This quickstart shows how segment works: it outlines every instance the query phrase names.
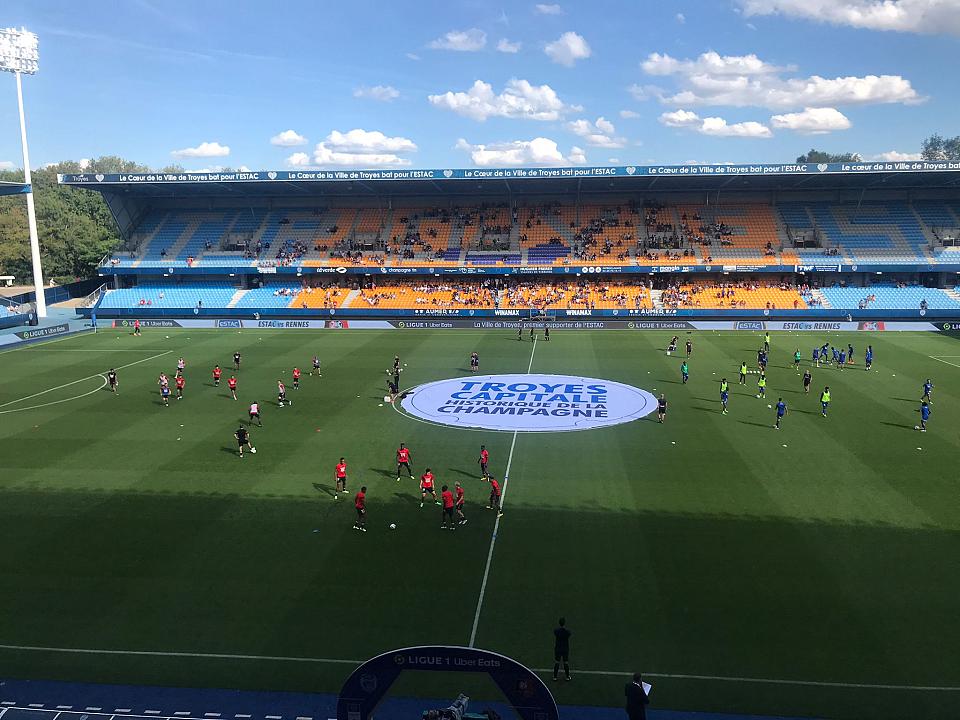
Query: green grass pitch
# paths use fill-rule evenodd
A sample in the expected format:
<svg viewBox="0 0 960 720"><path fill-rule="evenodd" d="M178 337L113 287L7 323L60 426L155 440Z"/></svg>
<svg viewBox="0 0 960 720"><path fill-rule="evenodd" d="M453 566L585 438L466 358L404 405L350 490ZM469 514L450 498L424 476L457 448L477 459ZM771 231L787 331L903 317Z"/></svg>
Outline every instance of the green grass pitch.
<svg viewBox="0 0 960 720"><path fill-rule="evenodd" d="M408 644L468 644L495 525L476 461L481 442L489 448L493 472L502 479L513 433L463 431L416 422L383 403L386 373L395 353L405 364L403 387L467 374L469 352L479 351L482 373L572 373L625 382L668 397L670 412L663 426L652 417L607 429L516 438L505 504L476 633L476 643L541 669L552 666L552 626L564 614L571 629L574 681L553 687L560 704L618 705L626 672L649 671L656 707L842 717L955 717L960 694L960 508L957 461L960 444L960 343L934 333L774 334L767 401L755 399L755 375L741 388L736 371L742 358L753 366L759 334L694 332L690 384L680 385L679 358L662 352L670 333L555 332L550 342L518 342L510 331L149 331L139 338L112 330L0 353L0 676L335 692L352 666L342 663ZM441 483L466 485L469 526L442 533L438 508L420 507L416 483L395 481L394 451L401 440L411 448L416 473L429 464ZM857 367L813 370L815 391L805 397L791 357L798 345L807 367L814 342L854 343ZM351 501L331 499L333 467L341 455L349 464L351 490L368 485L369 533L355 532ZM239 460L232 435L252 399L262 402L264 427L251 429L258 454ZM155 377L186 358L186 399L160 406ZM921 382L928 376L936 383L930 430L916 433ZM292 407L276 408L276 379L288 381L294 364L304 370L301 390L288 389ZM235 348L243 353L238 403L225 388ZM720 415L718 381L723 374L731 381L730 415ZM834 391L830 416L820 417L817 391L828 383ZM120 368L120 394L101 388L109 366ZM783 430L771 429L778 396L789 402ZM869 341L876 350L874 371L863 371L863 350ZM323 360L322 378L307 375L314 353ZM215 362L226 371L220 389L210 379ZM115 650L119 654L66 652L61 649Z"/></svg>

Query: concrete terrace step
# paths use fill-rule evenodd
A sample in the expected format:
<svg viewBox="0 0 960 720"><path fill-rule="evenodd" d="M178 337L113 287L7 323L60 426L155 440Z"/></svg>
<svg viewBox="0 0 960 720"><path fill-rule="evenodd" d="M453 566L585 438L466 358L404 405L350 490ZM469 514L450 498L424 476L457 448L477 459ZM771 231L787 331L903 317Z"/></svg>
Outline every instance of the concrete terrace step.
<svg viewBox="0 0 960 720"><path fill-rule="evenodd" d="M249 290L240 290L236 291L227 305L228 308L232 308L236 307L239 302L248 291Z"/></svg>

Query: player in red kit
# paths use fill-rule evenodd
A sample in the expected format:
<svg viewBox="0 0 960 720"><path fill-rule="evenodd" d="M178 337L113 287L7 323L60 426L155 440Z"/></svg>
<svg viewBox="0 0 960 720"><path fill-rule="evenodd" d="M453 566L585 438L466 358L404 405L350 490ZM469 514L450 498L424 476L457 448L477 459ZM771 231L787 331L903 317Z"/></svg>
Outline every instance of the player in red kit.
<svg viewBox="0 0 960 720"><path fill-rule="evenodd" d="M237 385L237 379L232 375L228 380L228 386L230 390L232 399L238 400L236 393Z"/></svg>
<svg viewBox="0 0 960 720"><path fill-rule="evenodd" d="M338 499L338 494L347 491L347 465L344 458L342 456L335 468L335 489L334 500Z"/></svg>
<svg viewBox="0 0 960 720"><path fill-rule="evenodd" d="M298 367L294 367L292 372L293 382L293 387L296 391L300 389L300 380L301 372Z"/></svg>
<svg viewBox="0 0 960 720"><path fill-rule="evenodd" d="M488 480L491 488L489 502L487 509L493 509L497 511L499 518L503 515L500 504L501 500L501 490L498 481L492 476L488 476Z"/></svg>
<svg viewBox="0 0 960 720"><path fill-rule="evenodd" d="M478 462L480 465L482 475L482 479L486 481L488 477L488 470L489 452L486 450L485 445L481 445L480 455Z"/></svg>
<svg viewBox="0 0 960 720"><path fill-rule="evenodd" d="M414 479L410 466L410 452L408 448L406 448L404 443L401 443L400 446L396 452L397 472L397 482L400 482L402 469L406 469L410 479Z"/></svg>
<svg viewBox="0 0 960 720"><path fill-rule="evenodd" d="M366 533L365 522L366 509L365 504L366 486L362 486L360 490L355 496L354 502L357 515L357 519L353 527Z"/></svg>
<svg viewBox="0 0 960 720"><path fill-rule="evenodd" d="M464 505L465 501L464 494L464 490L460 482L455 482L455 507L459 524L464 526L467 522L464 511Z"/></svg>
<svg viewBox="0 0 960 720"><path fill-rule="evenodd" d="M437 505L441 504L437 497L434 487L434 476L429 468L426 468L425 472L421 477L420 483L421 495L422 493L420 507L422 508L427 495L430 494Z"/></svg>
<svg viewBox="0 0 960 720"><path fill-rule="evenodd" d="M222 371L219 365L216 365L212 372L215 387L218 387L221 379Z"/></svg>
<svg viewBox="0 0 960 720"><path fill-rule="evenodd" d="M442 520L441 529L446 529L455 530L456 526L454 522L454 498L453 494L449 489L447 485L443 485L441 489L442 515Z"/></svg>
<svg viewBox="0 0 960 720"><path fill-rule="evenodd" d="M183 395L183 391L185 386L185 379L183 375L178 374L175 379L177 395L178 400L182 399Z"/></svg>

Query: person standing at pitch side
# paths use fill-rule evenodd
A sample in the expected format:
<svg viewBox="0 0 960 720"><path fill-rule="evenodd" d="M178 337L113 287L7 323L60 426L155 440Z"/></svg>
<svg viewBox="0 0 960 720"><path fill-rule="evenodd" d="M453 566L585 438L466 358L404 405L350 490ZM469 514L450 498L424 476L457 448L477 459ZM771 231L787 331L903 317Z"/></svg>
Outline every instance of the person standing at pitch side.
<svg viewBox="0 0 960 720"><path fill-rule="evenodd" d="M553 680L557 682L561 663L562 662L566 680L569 681L572 679L570 672L569 661L569 644L571 633L565 626L565 617L560 617L558 621L558 625L553 631L555 638L555 645L554 649L555 661L553 669Z"/></svg>

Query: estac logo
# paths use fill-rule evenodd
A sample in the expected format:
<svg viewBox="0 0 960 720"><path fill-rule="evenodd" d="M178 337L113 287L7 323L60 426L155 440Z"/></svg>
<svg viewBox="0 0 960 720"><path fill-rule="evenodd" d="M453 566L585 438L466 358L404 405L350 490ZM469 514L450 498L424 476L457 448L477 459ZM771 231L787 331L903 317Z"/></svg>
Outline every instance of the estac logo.
<svg viewBox="0 0 960 720"><path fill-rule="evenodd" d="M422 385L409 392L401 402L401 409L416 418L454 427L516 432L562 432L586 430L626 423L646 416L657 407L656 398L649 392L623 383L586 377L559 375L511 374L448 379Z"/></svg>

